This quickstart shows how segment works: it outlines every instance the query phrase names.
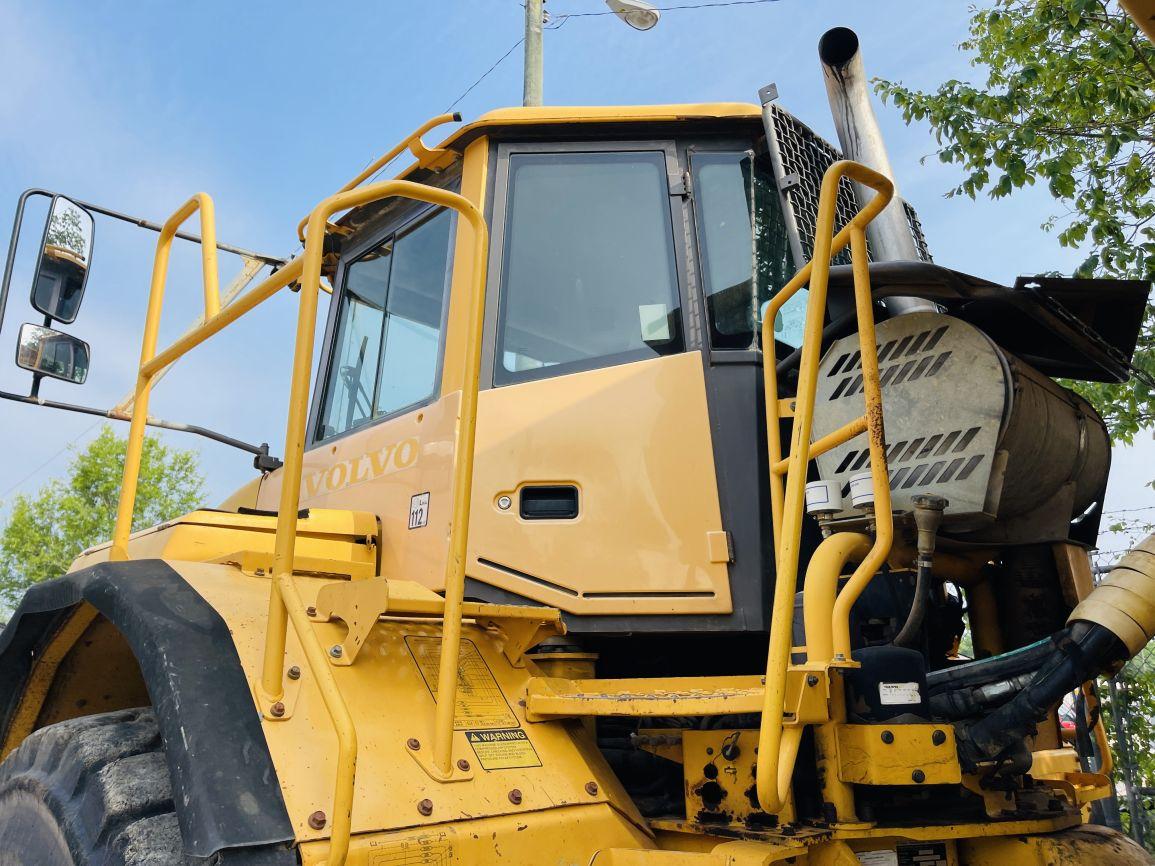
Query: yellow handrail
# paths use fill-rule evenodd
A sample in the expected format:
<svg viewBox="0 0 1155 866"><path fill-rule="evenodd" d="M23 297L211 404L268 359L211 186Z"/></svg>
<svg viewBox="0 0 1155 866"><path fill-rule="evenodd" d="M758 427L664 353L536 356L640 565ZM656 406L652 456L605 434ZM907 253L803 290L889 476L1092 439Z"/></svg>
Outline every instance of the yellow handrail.
<svg viewBox="0 0 1155 866"><path fill-rule="evenodd" d="M883 434L881 400L864 228L888 205L894 192L891 180L859 163L845 160L834 163L823 175L812 259L769 301L762 323L765 396L776 575L757 766L757 791L761 807L768 812L779 812L788 796L791 773L802 726L797 724L785 733L784 718L787 670L790 661L794 596L796 592L807 466L814 456L866 432L869 438L878 527L875 542L834 606L832 629L835 655L849 658L849 625L840 620L888 553L893 533ZM831 257L850 245L867 409L865 417L843 427L814 444L810 443ZM779 310L794 294L809 283L809 291L789 456L783 460L773 325ZM838 187L843 176L874 189L877 193L838 233L834 234Z"/></svg>
<svg viewBox="0 0 1155 866"><path fill-rule="evenodd" d="M339 739L328 866L343 866L348 854L357 757L357 731L332 673L326 655L309 622L292 576L314 336L320 287L320 272L327 218L333 213L387 197L407 198L455 210L470 223L474 238L469 272L473 296L468 328L471 349L459 408L454 483L455 500L447 562L443 636L435 732L435 766L447 779L451 775L452 739L464 589L464 568L470 505L488 241L487 227L479 210L467 199L450 191L406 181L392 180L338 193L321 202L310 214L304 253L224 309L220 308L216 265L214 208L209 195L198 193L170 217L163 226L156 250L122 484L110 557L114 562L127 559L152 381L167 366L296 280L301 285L270 596L269 615L261 676L261 699L270 704L283 696L283 666L288 621L292 622ZM158 354L157 343L171 244L180 225L198 209L201 215L206 320Z"/></svg>
<svg viewBox="0 0 1155 866"><path fill-rule="evenodd" d="M436 127L451 122L460 122L461 114L454 112L436 116L425 122L391 149L368 165L357 175L338 190L337 195L355 188L402 153L405 149L409 149L419 162L442 152L425 146L421 139L424 134ZM303 243L305 239L304 232L309 218L309 214L298 223L298 239Z"/></svg>

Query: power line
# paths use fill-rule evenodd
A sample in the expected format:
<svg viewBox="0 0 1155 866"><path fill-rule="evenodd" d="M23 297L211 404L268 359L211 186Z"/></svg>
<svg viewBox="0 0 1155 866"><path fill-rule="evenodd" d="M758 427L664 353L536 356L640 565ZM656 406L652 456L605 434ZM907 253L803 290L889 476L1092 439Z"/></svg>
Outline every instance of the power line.
<svg viewBox="0 0 1155 866"><path fill-rule="evenodd" d="M664 12L672 11L693 10L741 6L761 5L774 2L780 2L780 0L720 0L720 2L708 2L654 7L653 11ZM594 12L557 13L550 16L557 19L596 17L619 14L611 10Z"/></svg>
<svg viewBox="0 0 1155 866"><path fill-rule="evenodd" d="M708 2L655 7L655 11L661 12L718 8L740 6L763 5L781 0L721 0L721 2ZM445 114L453 109L503 63L514 51L524 43L524 36L514 43L483 73L446 107ZM618 14L610 10L595 12L561 13L550 15L551 20L544 28L552 31L560 30L572 18L598 17ZM378 169L370 179L376 179L399 155Z"/></svg>
<svg viewBox="0 0 1155 866"><path fill-rule="evenodd" d="M446 114L457 105L475 88L481 83L506 59L524 42L524 37L520 38L496 61L476 80L468 87L444 110Z"/></svg>
<svg viewBox="0 0 1155 866"><path fill-rule="evenodd" d="M0 500L4 499L10 494L31 479L56 460L69 449L90 433L104 421L97 421L57 451L45 461L17 482L0 494Z"/></svg>
<svg viewBox="0 0 1155 866"><path fill-rule="evenodd" d="M1155 505L1147 506L1112 510L1103 512L1104 516L1127 513L1141 512L1155 510Z"/></svg>

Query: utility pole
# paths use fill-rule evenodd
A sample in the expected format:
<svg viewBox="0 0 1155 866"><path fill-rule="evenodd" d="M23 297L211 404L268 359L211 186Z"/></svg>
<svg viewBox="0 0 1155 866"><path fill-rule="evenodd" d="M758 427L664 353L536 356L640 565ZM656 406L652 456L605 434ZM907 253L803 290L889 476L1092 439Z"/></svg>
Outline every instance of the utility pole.
<svg viewBox="0 0 1155 866"><path fill-rule="evenodd" d="M523 106L539 106L543 104L542 88L543 66L543 46L544 0L524 0L525 8L524 69Z"/></svg>

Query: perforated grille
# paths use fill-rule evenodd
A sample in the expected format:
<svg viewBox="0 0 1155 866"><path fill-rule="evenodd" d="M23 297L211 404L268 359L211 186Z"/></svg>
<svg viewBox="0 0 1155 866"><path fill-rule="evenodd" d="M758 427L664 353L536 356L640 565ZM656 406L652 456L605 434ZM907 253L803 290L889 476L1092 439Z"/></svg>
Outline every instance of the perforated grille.
<svg viewBox="0 0 1155 866"><path fill-rule="evenodd" d="M787 203L793 211L797 222L804 256L808 259L812 257L822 177L831 164L841 158L841 154L831 145L787 112L772 104L771 109L783 172L789 183L783 183L783 190ZM844 177L840 184L836 215L836 230L846 224L859 209L852 183ZM845 249L831 260L836 264L850 264L849 251Z"/></svg>
<svg viewBox="0 0 1155 866"><path fill-rule="evenodd" d="M934 329L928 329L885 342L878 351L881 386L933 377L942 369L951 356L951 351L933 352L949 328L945 325ZM826 374L828 378L836 376L842 377L829 396L830 401L864 392L860 352L855 350L840 355Z"/></svg>
<svg viewBox="0 0 1155 866"><path fill-rule="evenodd" d="M907 222L913 237L921 260L927 262L933 262L922 226L916 210L909 202L902 200L903 207Z"/></svg>
<svg viewBox="0 0 1155 866"><path fill-rule="evenodd" d="M928 485L933 483L946 484L953 480L965 481L982 462L986 455L965 453L982 428L976 426L897 442L888 447L887 458L892 490L909 489L919 484ZM869 467L869 448L850 450L843 458L836 471L857 473ZM843 485L843 495L849 494L849 483Z"/></svg>

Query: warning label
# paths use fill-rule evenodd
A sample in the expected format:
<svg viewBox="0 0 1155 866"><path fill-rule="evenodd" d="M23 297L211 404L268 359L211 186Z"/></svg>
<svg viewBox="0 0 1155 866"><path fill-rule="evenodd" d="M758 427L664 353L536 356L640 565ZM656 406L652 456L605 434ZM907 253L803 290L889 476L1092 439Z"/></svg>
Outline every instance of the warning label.
<svg viewBox="0 0 1155 866"><path fill-rule="evenodd" d="M369 843L368 866L452 866L454 859L452 830L447 829L442 830L400 834Z"/></svg>
<svg viewBox="0 0 1155 866"><path fill-rule="evenodd" d="M519 728L497 730L474 730L466 731L467 738L481 766L487 770L511 769L543 766L525 731Z"/></svg>
<svg viewBox="0 0 1155 866"><path fill-rule="evenodd" d="M463 639L460 646L458 680L455 713L455 730L473 730L517 727L518 723L491 671L474 643ZM442 638L433 636L406 636L405 641L431 694L436 701Z"/></svg>

